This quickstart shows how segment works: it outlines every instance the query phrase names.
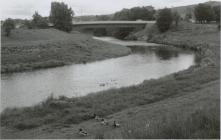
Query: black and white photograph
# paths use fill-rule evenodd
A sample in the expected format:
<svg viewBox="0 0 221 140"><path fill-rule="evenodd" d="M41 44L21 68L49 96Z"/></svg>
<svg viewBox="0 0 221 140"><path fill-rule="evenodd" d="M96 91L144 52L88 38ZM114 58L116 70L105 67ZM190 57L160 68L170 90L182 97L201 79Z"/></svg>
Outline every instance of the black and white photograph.
<svg viewBox="0 0 221 140"><path fill-rule="evenodd" d="M220 29L220 14L221 0L0 0L1 42L0 48L1 56L0 134L0 139L220 139Z"/></svg>

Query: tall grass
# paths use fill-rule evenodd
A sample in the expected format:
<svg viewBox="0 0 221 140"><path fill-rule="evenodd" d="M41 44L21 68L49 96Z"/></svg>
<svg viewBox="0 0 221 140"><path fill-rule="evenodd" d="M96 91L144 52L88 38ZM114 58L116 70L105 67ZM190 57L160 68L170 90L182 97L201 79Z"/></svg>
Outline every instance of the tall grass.
<svg viewBox="0 0 221 140"><path fill-rule="evenodd" d="M170 114L154 120L155 121L150 120L145 122L141 121L133 122L127 125L123 128L122 129L122 134L123 138L132 139L184 139L188 139L192 138L193 139L212 138L216 138L216 139L220 138L220 124L219 113L219 108L214 108L209 110L205 110L199 109L192 113L187 115L182 113L178 114Z"/></svg>

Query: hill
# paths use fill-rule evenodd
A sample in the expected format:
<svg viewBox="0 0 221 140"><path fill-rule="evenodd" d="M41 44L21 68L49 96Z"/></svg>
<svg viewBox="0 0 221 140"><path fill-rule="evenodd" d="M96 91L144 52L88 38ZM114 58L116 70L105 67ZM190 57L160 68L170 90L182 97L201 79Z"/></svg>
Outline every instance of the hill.
<svg viewBox="0 0 221 140"><path fill-rule="evenodd" d="M193 15L194 10L194 7L198 4L194 4L194 5L183 6L177 7L172 8L173 11L177 11L181 16L183 18L185 18L185 15L191 13L193 16L194 14ZM214 6L221 5L221 2L219 1L208 1L210 2L206 2L203 4L207 4L213 7Z"/></svg>

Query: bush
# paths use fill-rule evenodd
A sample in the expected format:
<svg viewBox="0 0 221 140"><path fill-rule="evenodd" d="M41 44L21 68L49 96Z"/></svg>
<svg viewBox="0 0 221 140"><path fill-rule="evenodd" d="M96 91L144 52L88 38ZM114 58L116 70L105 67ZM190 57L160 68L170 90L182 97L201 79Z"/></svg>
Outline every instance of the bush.
<svg viewBox="0 0 221 140"><path fill-rule="evenodd" d="M172 13L170 9L166 8L164 9L163 9L159 11L159 15L158 15L156 23L160 32L164 32L168 30L172 24L173 20Z"/></svg>
<svg viewBox="0 0 221 140"><path fill-rule="evenodd" d="M15 27L15 24L13 20L9 18L8 19L7 18L3 24L3 29L7 37L8 36L9 36L11 32L11 29L12 31Z"/></svg>

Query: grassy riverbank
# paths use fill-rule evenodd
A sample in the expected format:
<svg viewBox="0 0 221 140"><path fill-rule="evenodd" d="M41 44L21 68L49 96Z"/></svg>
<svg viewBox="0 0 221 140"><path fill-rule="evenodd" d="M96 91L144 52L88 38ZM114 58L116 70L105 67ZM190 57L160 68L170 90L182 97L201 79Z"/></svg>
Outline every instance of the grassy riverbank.
<svg viewBox="0 0 221 140"><path fill-rule="evenodd" d="M201 33L202 29L197 29L192 32L181 27L175 31L172 30L163 34L152 34L151 42L158 42L175 45L178 47L187 47L196 50L202 58L200 65L194 66L186 70L155 80L148 80L139 85L118 89L113 89L79 98L72 98L60 97L59 99L49 98L40 104L33 107L14 109L7 109L1 114L2 138L85 138L80 136L76 133L79 128L83 128L87 130L89 134L86 138L214 138L219 138L219 116L220 90L219 61L220 51L219 41L220 33L216 30L209 31L208 28L204 28L205 33ZM110 126L104 126L90 117L94 113L106 118L112 124L114 119L121 123L121 128L114 128ZM187 42L192 42L192 44L187 44Z"/></svg>
<svg viewBox="0 0 221 140"><path fill-rule="evenodd" d="M128 48L121 46L109 44L104 42L95 40L88 36L80 33L74 32L70 34L54 29L39 29L33 30L17 29L12 32L11 37L2 36L2 42L1 55L2 59L1 72L3 73L16 72L20 72L28 70L60 66L75 63L83 63L115 57L126 55L130 53L130 51Z"/></svg>

